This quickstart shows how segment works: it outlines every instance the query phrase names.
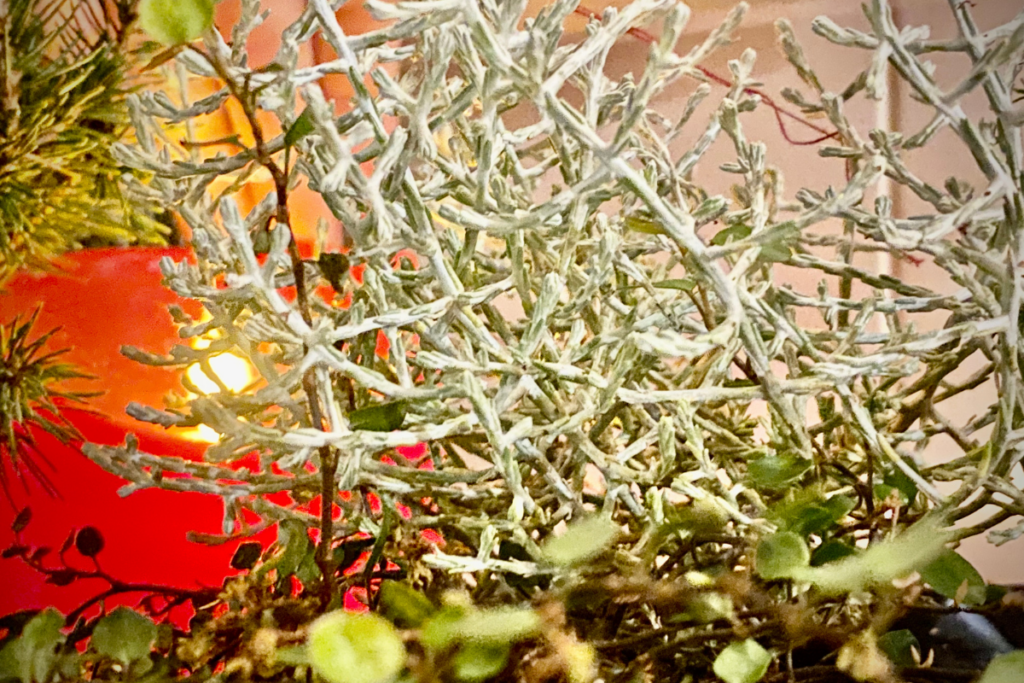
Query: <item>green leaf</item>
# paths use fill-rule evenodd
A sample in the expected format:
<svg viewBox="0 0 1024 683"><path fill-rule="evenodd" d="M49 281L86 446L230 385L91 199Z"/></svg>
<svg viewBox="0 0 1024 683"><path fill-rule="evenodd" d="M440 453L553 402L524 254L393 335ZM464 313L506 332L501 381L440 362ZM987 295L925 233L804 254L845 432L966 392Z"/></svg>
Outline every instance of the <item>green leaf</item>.
<svg viewBox="0 0 1024 683"><path fill-rule="evenodd" d="M0 652L0 680L9 679L19 679L23 683L32 683L36 681L48 681L57 658L56 647L66 639L60 631L64 624L64 617L54 608L47 608L28 621L19 637L8 642Z"/></svg>
<svg viewBox="0 0 1024 683"><path fill-rule="evenodd" d="M773 507L769 514L771 519L777 523L783 530L792 531L805 537L811 534L821 534L831 529L837 522L855 508L856 502L852 497L837 495L827 499L812 491L807 496L798 496L795 500L782 502Z"/></svg>
<svg viewBox="0 0 1024 683"><path fill-rule="evenodd" d="M887 473L883 478L883 484L894 488L900 491L905 499L906 504L910 505L914 503L918 492L917 486L911 478L901 469L893 467L891 472Z"/></svg>
<svg viewBox="0 0 1024 683"><path fill-rule="evenodd" d="M351 429L380 432L394 431L401 428L406 415L407 409L405 401L393 401L391 402L365 407L353 411L347 414Z"/></svg>
<svg viewBox="0 0 1024 683"><path fill-rule="evenodd" d="M503 644L468 642L458 650L452 660L452 666L456 678L467 683L481 683L497 675L504 669L508 662L509 648L508 644Z"/></svg>
<svg viewBox="0 0 1024 683"><path fill-rule="evenodd" d="M355 614L342 611L335 611L317 619L311 626L307 645L309 657L314 671L331 683L385 683L394 679L405 666L407 653L399 633L392 624L382 617L371 613Z"/></svg>
<svg viewBox="0 0 1024 683"><path fill-rule="evenodd" d="M284 137L284 143L286 147L292 147L299 141L314 130L312 114L308 104L301 113L295 120L289 128Z"/></svg>
<svg viewBox="0 0 1024 683"><path fill-rule="evenodd" d="M660 224L648 218L636 215L632 215L624 217L624 224L627 230L655 235L663 235L667 233Z"/></svg>
<svg viewBox="0 0 1024 683"><path fill-rule="evenodd" d="M997 656L988 665L978 683L1020 683L1024 678L1024 650L1019 650Z"/></svg>
<svg viewBox="0 0 1024 683"><path fill-rule="evenodd" d="M32 511L28 506L19 511L12 523L11 528L13 532L18 533L24 530L32 519Z"/></svg>
<svg viewBox="0 0 1024 683"><path fill-rule="evenodd" d="M142 0L138 8L140 25L145 32L158 41L167 45L175 45L189 43L198 38L202 33L213 25L214 11L214 0Z"/></svg>
<svg viewBox="0 0 1024 683"><path fill-rule="evenodd" d="M316 548L312 543L308 543L306 551L301 561L295 571L295 577L304 585L309 585L322 577L322 573L319 566L316 562L315 555Z"/></svg>
<svg viewBox="0 0 1024 683"><path fill-rule="evenodd" d="M421 632L420 641L422 645L428 649L436 651L443 651L458 640L461 636L459 625L467 613L467 609L461 606L453 605L448 605L443 607L425 623Z"/></svg>
<svg viewBox="0 0 1024 683"><path fill-rule="evenodd" d="M126 665L148 656L157 637L157 627L151 619L125 606L120 606L99 620L92 634L91 646L99 653L119 661Z"/></svg>
<svg viewBox="0 0 1024 683"><path fill-rule="evenodd" d="M277 546L280 548L271 559L265 561L257 571L258 576L263 576L272 570L276 570L278 579L280 581L295 573L299 568L310 549L311 544L305 526L295 520L285 520L279 524L278 529Z"/></svg>
<svg viewBox="0 0 1024 683"><path fill-rule="evenodd" d="M911 631L903 629L889 632L878 638L878 645L894 665L901 667L910 667L918 665L913 656L913 649L921 654L921 647L918 640Z"/></svg>
<svg viewBox="0 0 1024 683"><path fill-rule="evenodd" d="M748 237L752 231L752 227L742 223L738 223L720 230L711 240L711 244L715 246L723 246L732 241L737 241Z"/></svg>
<svg viewBox="0 0 1024 683"><path fill-rule="evenodd" d="M780 241L773 241L762 245L758 255L758 259L763 262L787 262L793 253L791 248Z"/></svg>
<svg viewBox="0 0 1024 683"><path fill-rule="evenodd" d="M702 592L686 606L686 616L700 623L709 623L720 620L732 620L735 614L734 605L731 597L727 594L715 592Z"/></svg>
<svg viewBox="0 0 1024 683"><path fill-rule="evenodd" d="M683 291L692 291L696 284L694 280L690 278L680 278L676 279L669 279L651 283L654 288L671 289Z"/></svg>
<svg viewBox="0 0 1024 683"><path fill-rule="evenodd" d="M755 558L755 567L758 574L766 580L776 580L792 576L795 570L808 566L810 559L810 551L804 539L798 534L787 531L783 531L764 538L758 545Z"/></svg>
<svg viewBox="0 0 1024 683"><path fill-rule="evenodd" d="M384 580L381 585L379 595L379 603L384 615L401 627L410 628L418 628L437 611L429 599L421 592L406 584L391 580Z"/></svg>
<svg viewBox="0 0 1024 683"><path fill-rule="evenodd" d="M921 571L922 580L929 584L934 590L945 597L956 600L960 605L970 607L984 604L986 599L986 583L978 571L965 559L953 550L944 549L937 558Z"/></svg>
<svg viewBox="0 0 1024 683"><path fill-rule="evenodd" d="M277 649L274 656L275 661L286 666L310 666L310 661L307 648L298 646L286 646Z"/></svg>
<svg viewBox="0 0 1024 683"><path fill-rule="evenodd" d="M542 549L545 558L553 564L565 567L577 565L595 557L613 544L620 532L619 527L612 521L602 516L597 515L574 523L561 536L548 539L544 544Z"/></svg>
<svg viewBox="0 0 1024 683"><path fill-rule="evenodd" d="M713 672L726 683L755 683L763 678L772 660L772 655L754 639L749 638L741 642L733 643L724 649L716 658L713 664Z"/></svg>
<svg viewBox="0 0 1024 683"><path fill-rule="evenodd" d="M811 566L815 567L838 561L842 559L856 554L857 550L850 545L836 539L832 539L825 542L812 553Z"/></svg>
<svg viewBox="0 0 1024 683"><path fill-rule="evenodd" d="M783 488L800 478L814 465L811 460L792 454L785 454L778 456L770 456L753 460L748 463L748 475L756 488L778 489Z"/></svg>
<svg viewBox="0 0 1024 683"><path fill-rule="evenodd" d="M532 609L509 607L502 607L486 610L470 610L460 607L449 606L442 609L424 625L421 635L421 643L429 649L441 651L456 643L474 642L494 644L506 644L520 641L535 634L540 627L541 621L539 615Z"/></svg>
<svg viewBox="0 0 1024 683"><path fill-rule="evenodd" d="M934 520L928 519L917 523L895 538L872 546L863 552L822 566L799 568L792 572L789 578L814 584L818 590L827 595L838 595L846 593L863 591L874 586L881 586L906 576L928 565L939 555L950 538L949 533L939 527Z"/></svg>

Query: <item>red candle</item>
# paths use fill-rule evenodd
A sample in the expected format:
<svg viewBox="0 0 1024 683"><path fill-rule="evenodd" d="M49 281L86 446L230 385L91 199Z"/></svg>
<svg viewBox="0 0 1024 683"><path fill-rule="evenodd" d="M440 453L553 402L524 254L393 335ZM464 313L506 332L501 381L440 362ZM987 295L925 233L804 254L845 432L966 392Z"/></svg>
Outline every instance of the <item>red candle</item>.
<svg viewBox="0 0 1024 683"><path fill-rule="evenodd" d="M60 259L56 272L17 274L0 295L0 319L8 323L17 313L24 317L41 304L43 308L33 335L61 326L46 348L70 348L63 360L75 364L98 380L68 383L72 389L105 391L102 396L89 400L88 410L69 408L64 413L89 442L117 445L130 432L137 434L143 451L199 459L206 445L180 430L166 431L157 426L137 422L123 412L130 401L161 407L167 391L181 390L177 369L146 367L121 355L121 344L133 345L154 353L167 353L178 338L166 306L176 303L197 314L197 303L184 301L162 286L158 260L165 255L177 261L189 257L189 250L181 248L136 248L80 251ZM53 499L29 480L28 493L13 481L16 506L32 508L32 520L20 536L27 545L52 547L45 564L58 567L57 552L71 529L87 526L98 528L107 543L97 558L104 571L126 582L163 584L180 587L217 586L231 571L228 564L235 545L205 546L187 541L187 531L219 533L222 506L218 497L146 489L123 498L116 493L124 482L88 460L74 445L65 446L45 433L37 435L40 450L53 467L43 465L61 496ZM0 560L5 589L0 590L0 614L52 605L67 611L107 588L105 581L90 579L62 586L44 583L45 577L15 558ZM14 543L12 507L0 503L0 548ZM81 569L92 569L92 562L71 550L68 561ZM112 601L133 603L141 597L137 593Z"/></svg>

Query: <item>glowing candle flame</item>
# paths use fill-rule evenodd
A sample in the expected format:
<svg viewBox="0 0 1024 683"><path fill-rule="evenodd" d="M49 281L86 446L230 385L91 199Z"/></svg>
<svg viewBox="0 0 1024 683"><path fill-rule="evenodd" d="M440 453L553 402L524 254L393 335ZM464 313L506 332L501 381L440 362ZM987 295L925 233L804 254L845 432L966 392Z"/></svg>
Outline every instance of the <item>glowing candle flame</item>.
<svg viewBox="0 0 1024 683"><path fill-rule="evenodd" d="M218 380L228 389L233 392L238 392L245 388L254 378L254 371L249 362L239 357L229 353L222 353L209 357L209 365ZM199 391L205 394L217 393L221 390L219 385L196 363L187 368L186 375ZM186 430L184 435L191 440L213 443L219 442L220 434L204 423L192 429Z"/></svg>

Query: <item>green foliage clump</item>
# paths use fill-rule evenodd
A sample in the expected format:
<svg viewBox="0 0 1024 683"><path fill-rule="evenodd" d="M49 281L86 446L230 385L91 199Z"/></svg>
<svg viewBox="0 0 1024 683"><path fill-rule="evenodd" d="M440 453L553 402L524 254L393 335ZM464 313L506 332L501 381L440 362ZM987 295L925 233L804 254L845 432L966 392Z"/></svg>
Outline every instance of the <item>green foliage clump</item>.
<svg viewBox="0 0 1024 683"><path fill-rule="evenodd" d="M118 179L125 170L110 154L111 144L125 138L131 124L126 100L132 56L127 47L127 26L134 20L135 0L68 2L64 0L12 0L4 5L0 19L0 283L23 263L41 266L54 256L79 247L139 243L164 244L171 231L123 198Z"/></svg>
<svg viewBox="0 0 1024 683"><path fill-rule="evenodd" d="M41 429L65 443L79 437L77 430L60 412L61 403L84 403L91 393L63 390L59 385L66 380L93 378L69 364L58 362L67 349L48 349L46 345L57 329L33 337L34 326L42 309L38 308L24 321L17 316L11 321L0 324L0 487L8 500L13 500L9 482L12 474L16 479L28 475L36 480L51 494L56 493L42 464L46 462L38 450L33 430Z"/></svg>

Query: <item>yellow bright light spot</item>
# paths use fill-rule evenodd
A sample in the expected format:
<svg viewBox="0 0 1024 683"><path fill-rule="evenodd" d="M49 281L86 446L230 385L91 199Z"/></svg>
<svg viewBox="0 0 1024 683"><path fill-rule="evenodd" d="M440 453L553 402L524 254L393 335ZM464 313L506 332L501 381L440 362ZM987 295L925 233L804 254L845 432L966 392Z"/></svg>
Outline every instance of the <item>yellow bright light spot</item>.
<svg viewBox="0 0 1024 683"><path fill-rule="evenodd" d="M186 430L185 435L189 440L213 444L219 442L221 436L217 431L205 424L201 424L196 427Z"/></svg>
<svg viewBox="0 0 1024 683"><path fill-rule="evenodd" d="M247 361L229 353L224 353L213 356L209 359L209 364L217 378L231 391L238 392L245 388L253 379L253 369ZM190 366L186 371L186 377L204 394L218 393L220 389L216 382L206 374L198 363Z"/></svg>

